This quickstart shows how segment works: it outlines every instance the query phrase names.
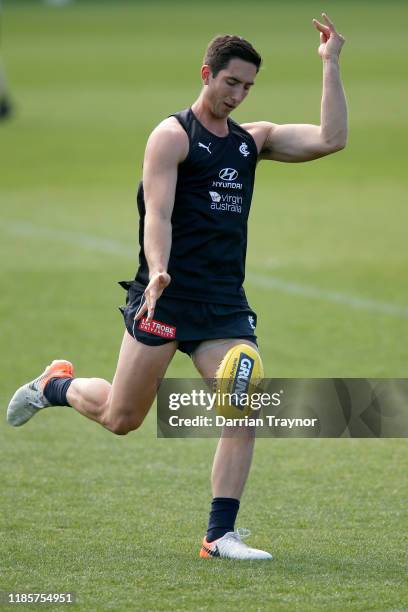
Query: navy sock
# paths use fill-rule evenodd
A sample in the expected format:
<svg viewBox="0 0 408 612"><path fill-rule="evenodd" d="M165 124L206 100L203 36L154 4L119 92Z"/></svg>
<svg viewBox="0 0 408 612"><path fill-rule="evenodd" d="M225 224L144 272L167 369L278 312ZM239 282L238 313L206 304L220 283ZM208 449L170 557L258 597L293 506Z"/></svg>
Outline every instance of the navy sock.
<svg viewBox="0 0 408 612"><path fill-rule="evenodd" d="M49 380L45 386L43 393L52 406L69 406L66 395L70 385L74 379L71 377L67 377L61 378L54 377Z"/></svg>
<svg viewBox="0 0 408 612"><path fill-rule="evenodd" d="M226 533L234 530L234 526L240 503L238 499L219 497L215 497L212 501L207 533L206 541L211 542L221 537Z"/></svg>

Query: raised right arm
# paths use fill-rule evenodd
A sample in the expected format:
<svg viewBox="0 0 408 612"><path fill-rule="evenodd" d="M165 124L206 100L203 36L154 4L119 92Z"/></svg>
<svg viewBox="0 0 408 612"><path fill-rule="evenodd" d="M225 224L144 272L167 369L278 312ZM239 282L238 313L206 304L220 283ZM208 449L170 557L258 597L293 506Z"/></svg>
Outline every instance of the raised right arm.
<svg viewBox="0 0 408 612"><path fill-rule="evenodd" d="M172 233L171 222L177 179L178 164L187 157L189 144L187 135L175 118L169 118L164 121L153 131L148 140L145 153L143 171L143 180L145 207L144 249L149 269L149 283L145 291L146 302L137 315L138 320L147 311L148 322L153 318L155 305L165 287L169 284L171 279L167 272L168 261L170 254Z"/></svg>

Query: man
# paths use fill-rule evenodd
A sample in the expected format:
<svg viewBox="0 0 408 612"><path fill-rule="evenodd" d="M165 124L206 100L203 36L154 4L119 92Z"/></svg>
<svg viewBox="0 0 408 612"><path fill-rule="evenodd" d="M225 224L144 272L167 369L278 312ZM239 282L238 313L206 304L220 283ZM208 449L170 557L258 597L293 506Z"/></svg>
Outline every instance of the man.
<svg viewBox="0 0 408 612"><path fill-rule="evenodd" d="M262 159L295 162L312 160L342 149L346 145L347 125L346 103L339 75L339 54L344 40L324 13L324 23L313 21L320 34L319 52L324 64L321 125L278 125L266 122L256 122L240 126L229 118L230 113L244 100L253 84L262 59L249 42L237 36L219 36L209 44L201 71L203 89L192 107L164 120L150 135L145 152L143 178L138 195L140 218L140 266L135 280L123 284L128 290L127 306L122 309L127 329L124 336L113 384L101 379L73 378L72 364L64 361L54 361L39 378L18 389L9 406L8 421L18 427L46 406L68 405L117 434L125 434L141 425L156 395L158 379L162 378L177 348L191 355L197 369L204 378L213 378L220 363L231 348L241 343L257 349L255 330L256 316L247 303L243 287L247 222L257 161ZM254 431L249 429L244 436L221 436L215 456L212 473L213 498L207 534L200 552L201 557L222 557L238 559L272 559L269 553L250 548L242 541L242 532L233 530L242 492L249 472L254 444Z"/></svg>
<svg viewBox="0 0 408 612"><path fill-rule="evenodd" d="M7 118L11 115L12 111L8 89L6 82L5 72L0 62L0 121ZM1 20L2 4L0 0L0 31L1 29ZM1 41L1 30L0 32L0 43Z"/></svg>
<svg viewBox="0 0 408 612"><path fill-rule="evenodd" d="M0 120L6 119L11 115L12 109L7 89L6 82L3 69L0 64Z"/></svg>

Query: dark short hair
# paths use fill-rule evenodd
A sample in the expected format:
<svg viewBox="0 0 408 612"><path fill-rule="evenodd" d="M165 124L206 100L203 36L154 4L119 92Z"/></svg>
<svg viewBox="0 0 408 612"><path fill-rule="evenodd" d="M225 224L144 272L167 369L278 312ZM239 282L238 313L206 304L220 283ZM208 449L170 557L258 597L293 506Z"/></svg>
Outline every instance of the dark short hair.
<svg viewBox="0 0 408 612"><path fill-rule="evenodd" d="M233 35L219 35L210 42L207 48L204 58L204 63L210 66L214 78L222 70L226 68L231 59L238 58L255 65L258 73L262 60L261 56L248 41L241 37Z"/></svg>

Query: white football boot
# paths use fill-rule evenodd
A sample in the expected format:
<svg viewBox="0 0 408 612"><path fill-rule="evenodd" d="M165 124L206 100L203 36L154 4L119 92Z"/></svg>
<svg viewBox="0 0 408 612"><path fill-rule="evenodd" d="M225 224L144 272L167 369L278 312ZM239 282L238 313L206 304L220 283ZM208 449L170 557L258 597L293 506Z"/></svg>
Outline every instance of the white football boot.
<svg viewBox="0 0 408 612"><path fill-rule="evenodd" d="M43 392L46 384L52 378L72 378L74 374L72 364L64 360L54 360L39 377L21 387L16 391L9 404L7 411L7 422L11 425L16 427L22 425L32 418L38 411L51 405L48 401Z"/></svg>
<svg viewBox="0 0 408 612"><path fill-rule="evenodd" d="M220 538L208 543L205 537L200 552L200 557L207 558L212 558L216 557L241 560L272 560L272 555L264 551L252 548L245 544L242 540L250 535L250 530L240 528L233 532L228 532Z"/></svg>

